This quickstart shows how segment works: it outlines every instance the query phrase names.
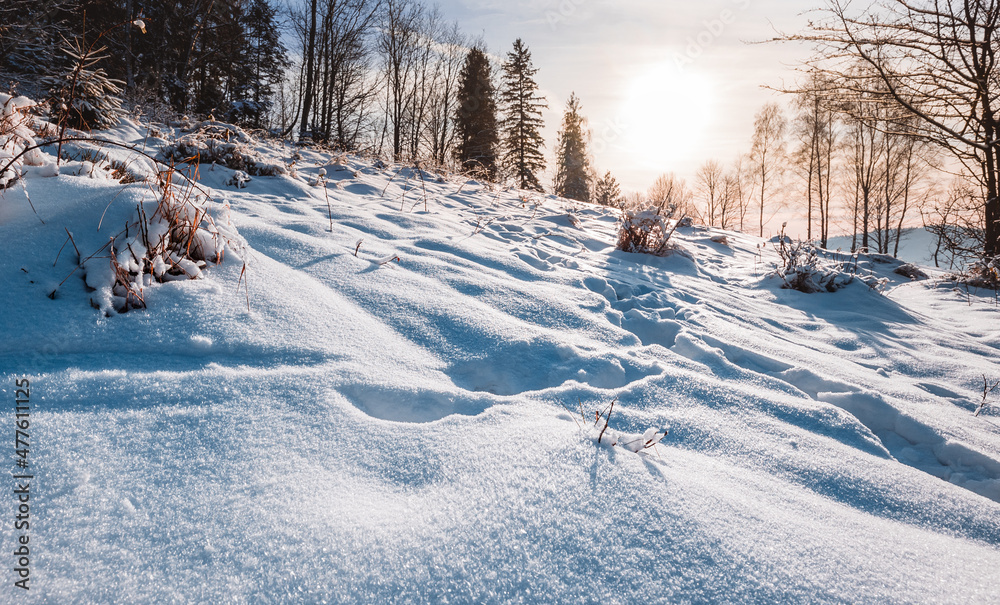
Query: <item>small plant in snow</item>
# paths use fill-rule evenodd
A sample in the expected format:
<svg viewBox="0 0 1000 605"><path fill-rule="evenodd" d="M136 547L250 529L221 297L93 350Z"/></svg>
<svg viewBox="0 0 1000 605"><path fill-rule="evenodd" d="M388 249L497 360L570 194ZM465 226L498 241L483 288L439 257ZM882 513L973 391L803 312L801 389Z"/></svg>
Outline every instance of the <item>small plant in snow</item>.
<svg viewBox="0 0 1000 605"><path fill-rule="evenodd" d="M771 275L776 276L782 280L782 288L793 289L805 293L834 292L853 282L854 275L844 272L842 264L837 263L827 264L820 254L820 250L810 242L801 241L793 242L785 234L784 230L788 223L783 223L776 250L781 261Z"/></svg>
<svg viewBox="0 0 1000 605"><path fill-rule="evenodd" d="M1000 380L995 381L991 384L986 375L983 375L983 393L981 402L975 411L974 416L979 417L989 404L988 401L988 396L996 391L1000 386Z"/></svg>
<svg viewBox="0 0 1000 605"><path fill-rule="evenodd" d="M635 453L652 449L663 440L668 433L668 429L648 428L641 434L620 433L609 428L610 419L617 401L617 397L602 411L595 411L593 423L588 419L583 410L582 402L580 402L580 414L583 424L578 423L581 429L585 429L585 434L599 444L622 448Z"/></svg>
<svg viewBox="0 0 1000 605"><path fill-rule="evenodd" d="M246 172L240 170L236 170L227 182L226 185L238 188L239 189L245 189L252 179Z"/></svg>
<svg viewBox="0 0 1000 605"><path fill-rule="evenodd" d="M670 239L674 232L684 219L672 220L677 211L676 205L666 206L662 204L655 208L641 211L622 209L621 225L619 229L619 237L616 249L627 252L649 254L662 256L670 251Z"/></svg>
<svg viewBox="0 0 1000 605"><path fill-rule="evenodd" d="M95 291L91 299L92 305L110 315L112 311L123 313L133 309L146 307L144 292L152 283L201 278L203 269L210 264L221 263L227 251L232 251L239 239L235 231L215 221L206 207L207 197L191 180L181 188L174 183L175 170L169 169L159 174L160 198L153 203L144 203L137 206L133 220L97 252L81 261L87 285Z"/></svg>

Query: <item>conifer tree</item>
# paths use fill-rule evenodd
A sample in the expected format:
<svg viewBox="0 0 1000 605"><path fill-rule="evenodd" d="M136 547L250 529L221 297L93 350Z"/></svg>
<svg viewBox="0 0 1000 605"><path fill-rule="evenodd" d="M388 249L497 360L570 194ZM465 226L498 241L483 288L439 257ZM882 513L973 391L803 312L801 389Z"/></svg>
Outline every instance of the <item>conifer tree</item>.
<svg viewBox="0 0 1000 605"><path fill-rule="evenodd" d="M272 99L289 65L286 48L282 45L277 24L277 10L266 0L249 0L241 17L243 45L240 51L238 71L234 75L233 105L230 118L243 125L261 129L267 125Z"/></svg>
<svg viewBox="0 0 1000 605"><path fill-rule="evenodd" d="M489 180L495 180L497 171L497 158L498 136L496 108L496 93L492 80L492 70L486 54L479 48L471 48L459 77L458 104L455 126L458 142L455 152L455 156L464 171L478 174Z"/></svg>
<svg viewBox="0 0 1000 605"><path fill-rule="evenodd" d="M587 120L580 114L581 106L579 98L573 93L570 98L564 115L562 127L558 137L557 150L557 161L558 167L555 184L556 195L570 199L587 202L591 199L590 183L592 179L588 148L589 132L586 128Z"/></svg>
<svg viewBox="0 0 1000 605"><path fill-rule="evenodd" d="M594 202L601 205L619 208L622 206L623 198L620 187L617 181L609 170L595 185L594 194Z"/></svg>
<svg viewBox="0 0 1000 605"><path fill-rule="evenodd" d="M61 49L65 56L61 66L55 70L56 74L42 77L41 82L48 87L53 113L60 125L85 130L109 128L117 124L121 113L122 99L118 96L122 91L120 81L110 78L100 64L107 56L105 47L94 48L86 46L84 41L78 37L65 41Z"/></svg>
<svg viewBox="0 0 1000 605"><path fill-rule="evenodd" d="M544 140L539 131L544 125L541 109L549 107L543 97L538 94L538 86L534 79L537 69L532 66L530 52L519 37L503 66L503 86L500 96L503 112L502 128L503 147L502 168L505 174L513 177L519 188L543 192L538 176L545 168L545 160L542 151Z"/></svg>

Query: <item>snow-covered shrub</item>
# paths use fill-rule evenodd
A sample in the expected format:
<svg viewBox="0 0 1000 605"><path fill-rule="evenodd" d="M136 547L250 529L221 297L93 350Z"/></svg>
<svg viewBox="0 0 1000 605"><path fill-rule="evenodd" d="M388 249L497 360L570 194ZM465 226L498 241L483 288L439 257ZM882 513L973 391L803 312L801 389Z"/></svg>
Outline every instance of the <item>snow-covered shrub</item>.
<svg viewBox="0 0 1000 605"><path fill-rule="evenodd" d="M215 221L207 209L207 197L192 181L181 187L174 184L175 171L167 170L159 175L160 192L157 201L141 204L124 232L109 241L104 248L81 262L87 285L95 291L91 299L92 305L110 315L112 311L122 312L145 307L144 289L156 282L195 279L202 277L202 271L207 265L221 263L226 253L240 248L240 239L235 230Z"/></svg>
<svg viewBox="0 0 1000 605"><path fill-rule="evenodd" d="M33 148L36 144L31 126L32 122L31 109L36 106L35 102L24 96L15 97L0 93L0 190L8 188L20 179L24 166L33 166L42 168L42 174L56 174L55 165L46 161L41 151Z"/></svg>
<svg viewBox="0 0 1000 605"><path fill-rule="evenodd" d="M122 114L121 82L108 77L104 69L96 66L101 61L109 56L102 53L107 49L102 47L95 50L85 49L79 38L71 41L64 41L62 51L69 59L69 63L61 72L43 79L48 89L53 116L59 124L82 130L103 129L115 126Z"/></svg>
<svg viewBox="0 0 1000 605"><path fill-rule="evenodd" d="M625 252L664 255L670 250L669 241L671 237L683 218L673 222L674 208L666 209L660 207L653 210L623 210L617 248Z"/></svg>
<svg viewBox="0 0 1000 605"><path fill-rule="evenodd" d="M247 173L241 170L235 171L225 185L242 189L246 188L249 183L252 179Z"/></svg>
<svg viewBox="0 0 1000 605"><path fill-rule="evenodd" d="M908 278L915 281L925 280L929 278L928 274L916 265L909 263L905 263L895 268L894 273Z"/></svg>
<svg viewBox="0 0 1000 605"><path fill-rule="evenodd" d="M1000 290L1000 257L996 258L982 258L963 271L950 275L951 279L961 284L974 288Z"/></svg>
<svg viewBox="0 0 1000 605"><path fill-rule="evenodd" d="M792 242L784 233L784 224L776 248L781 261L771 275L781 278L783 288L797 290L805 293L834 292L853 282L854 274L845 271L841 263L829 262L821 256L819 249L810 242L802 241Z"/></svg>
<svg viewBox="0 0 1000 605"><path fill-rule="evenodd" d="M237 126L214 121L196 122L188 128L188 132L173 143L162 147L161 156L167 161L196 164L207 163L215 163L234 170L241 170L252 176L275 176L285 174L286 170L282 164L265 161L255 150L253 137Z"/></svg>

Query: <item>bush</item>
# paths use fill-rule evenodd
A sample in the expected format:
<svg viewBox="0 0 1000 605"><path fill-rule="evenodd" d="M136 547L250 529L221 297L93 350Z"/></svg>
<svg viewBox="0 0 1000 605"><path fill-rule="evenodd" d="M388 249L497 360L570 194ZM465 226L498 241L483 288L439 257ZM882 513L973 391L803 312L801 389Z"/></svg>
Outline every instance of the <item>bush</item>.
<svg viewBox="0 0 1000 605"><path fill-rule="evenodd" d="M182 188L174 184L175 171L168 170L159 174L160 195L155 204L140 204L133 220L123 233L112 239L102 249L81 262L87 285L95 291L91 299L92 305L110 315L113 310L122 313L146 306L143 290L154 283L199 278L207 265L221 263L228 249L232 251L240 237L234 231L213 220L205 204L207 198L191 180ZM98 255L106 249L107 255Z"/></svg>
<svg viewBox="0 0 1000 605"><path fill-rule="evenodd" d="M992 259L984 258L973 264L966 270L951 276L957 282L973 288L1000 290L1000 258Z"/></svg>
<svg viewBox="0 0 1000 605"><path fill-rule="evenodd" d="M165 145L161 151L161 156L167 161L195 164L206 163L215 163L234 170L242 171L252 176L275 176L285 174L286 169L283 165L265 161L255 150L253 138L241 128L233 125L212 121L196 122L188 128L188 132L172 144Z"/></svg>
<svg viewBox="0 0 1000 605"><path fill-rule="evenodd" d="M683 219L676 220L671 226L670 222L676 209L672 207L665 212L662 206L652 210L637 211L633 210L623 210L617 246L618 250L633 253L651 254L661 256L670 251L669 239Z"/></svg>
<svg viewBox="0 0 1000 605"><path fill-rule="evenodd" d="M785 234L783 225L776 250L781 260L781 264L777 266L771 275L779 277L785 289L793 289L804 293L835 292L854 281L853 273L845 272L843 263L826 263L820 254L820 250L810 242L801 241L793 242Z"/></svg>
<svg viewBox="0 0 1000 605"><path fill-rule="evenodd" d="M48 163L39 149L29 149L35 146L34 134L30 128L32 121L29 111L37 104L26 97L15 97L0 93L0 190L8 188L15 184L21 177L23 166L44 166ZM54 170L54 164L49 167Z"/></svg>

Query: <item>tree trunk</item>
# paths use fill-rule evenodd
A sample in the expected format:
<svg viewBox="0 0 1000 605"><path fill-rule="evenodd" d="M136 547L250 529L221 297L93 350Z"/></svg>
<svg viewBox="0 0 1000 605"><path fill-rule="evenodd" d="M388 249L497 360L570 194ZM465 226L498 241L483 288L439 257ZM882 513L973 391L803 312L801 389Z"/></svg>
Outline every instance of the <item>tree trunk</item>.
<svg viewBox="0 0 1000 605"><path fill-rule="evenodd" d="M303 97L302 111L299 137L300 141L305 137L308 131L308 124L311 111L312 99L314 83L314 65L317 7L317 0L312 0L311 5L310 25L309 36L306 52L306 82L304 90L302 91Z"/></svg>

